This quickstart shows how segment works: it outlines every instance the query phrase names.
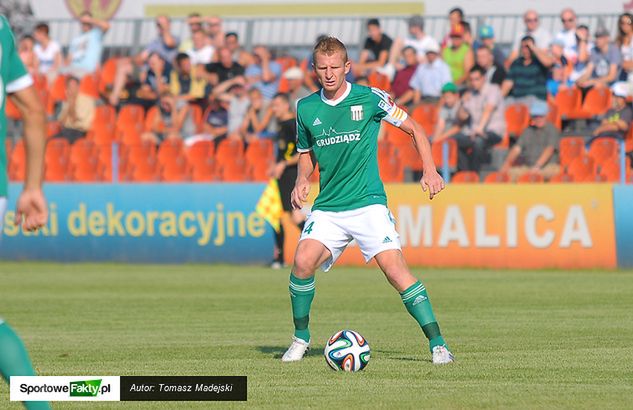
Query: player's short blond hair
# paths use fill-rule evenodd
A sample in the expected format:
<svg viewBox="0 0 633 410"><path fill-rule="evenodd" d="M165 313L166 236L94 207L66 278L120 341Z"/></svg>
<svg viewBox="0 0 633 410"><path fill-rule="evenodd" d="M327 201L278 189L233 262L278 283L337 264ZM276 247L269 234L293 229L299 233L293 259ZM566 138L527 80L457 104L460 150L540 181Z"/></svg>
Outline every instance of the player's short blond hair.
<svg viewBox="0 0 633 410"><path fill-rule="evenodd" d="M338 38L331 36L325 36L318 41L313 50L313 62L316 62L316 54L321 53L329 56L338 52L342 53L344 58L344 62L348 62L348 57L347 50L345 46Z"/></svg>

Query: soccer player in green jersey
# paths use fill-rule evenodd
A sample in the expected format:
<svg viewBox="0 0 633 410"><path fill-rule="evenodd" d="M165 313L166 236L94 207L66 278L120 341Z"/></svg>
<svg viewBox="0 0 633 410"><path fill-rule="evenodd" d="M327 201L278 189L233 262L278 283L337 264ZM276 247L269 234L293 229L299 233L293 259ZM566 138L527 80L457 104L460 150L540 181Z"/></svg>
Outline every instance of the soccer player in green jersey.
<svg viewBox="0 0 633 410"><path fill-rule="evenodd" d="M46 124L44 108L33 85L33 80L24 67L16 50L14 37L6 18L0 14L0 235L1 235L7 203L8 180L6 171L7 157L5 142L7 125L6 110L6 98L8 93L21 113L24 121L24 138L26 150L26 175L23 190L17 201L15 223L21 225L24 230L33 231L46 224L48 216L47 206L41 187L42 182ZM0 372L7 382L10 376L34 376L35 373L23 343L9 325L0 318ZM24 402L25 407L30 410L50 409L49 403L43 402Z"/></svg>
<svg viewBox="0 0 633 410"><path fill-rule="evenodd" d="M302 360L310 344L309 313L315 290L314 274L319 265L325 271L329 270L350 242L355 239L367 262L374 258L390 283L400 294L406 309L418 323L429 342L434 364L452 363L453 357L441 334L424 285L411 274L403 257L394 219L387 206L386 194L379 175L377 157L377 137L381 121L385 120L411 135L424 164L424 171L420 182L424 191L428 191L431 199L445 187L444 182L437 172L432 158L430 146L421 126L394 104L388 94L381 90L349 83L344 80L351 67L344 44L333 37L326 37L319 41L313 51L313 68L323 89L300 100L297 106L297 149L300 154L297 179L291 195L291 202L295 208L301 208L307 199L310 187L308 179L318 162L320 174L320 191L300 237L290 278L290 294L295 330L292 343L281 360L287 362Z"/></svg>

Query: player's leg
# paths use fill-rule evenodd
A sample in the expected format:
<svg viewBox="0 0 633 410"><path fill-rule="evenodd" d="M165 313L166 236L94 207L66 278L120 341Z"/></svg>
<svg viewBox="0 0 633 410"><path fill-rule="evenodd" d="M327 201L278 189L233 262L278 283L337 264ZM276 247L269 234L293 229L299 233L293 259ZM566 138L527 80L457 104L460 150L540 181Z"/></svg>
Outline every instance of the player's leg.
<svg viewBox="0 0 633 410"><path fill-rule="evenodd" d="M351 236L347 235L332 219L330 214L319 211L315 211L306 222L295 254L294 265L290 275L290 282L289 286L294 328L293 343L283 357L282 361L294 361L301 360L308 349L310 341L309 323L311 306L315 293L315 272L319 266L325 271L329 270L351 240Z"/></svg>
<svg viewBox="0 0 633 410"><path fill-rule="evenodd" d="M289 288L293 320L294 328L293 341L291 345L282 357L282 361L289 362L301 360L307 352L311 340L309 326L310 311L315 292L315 281L314 276L317 268L331 258L331 252L318 240L307 239L299 242L295 255L294 265L290 275Z"/></svg>
<svg viewBox="0 0 633 410"><path fill-rule="evenodd" d="M420 326L424 334L429 341L430 350L433 354L433 362L440 364L447 363L452 361L452 355L448 349L445 341L442 335L433 311L428 294L424 285L411 274L400 250L387 250L375 255L375 259L388 280L400 294L404 305L409 313L416 321Z"/></svg>
<svg viewBox="0 0 633 410"><path fill-rule="evenodd" d="M32 366L26 349L21 340L8 324L4 323L0 318L0 373L8 383L11 376L34 376L35 372ZM45 410L50 409L49 403L37 401L38 402L24 402L24 406L30 410Z"/></svg>
<svg viewBox="0 0 633 410"><path fill-rule="evenodd" d="M418 323L429 341L434 363L446 363L452 361L452 356L447 348L434 315L426 289L423 284L412 275L402 254L399 236L395 228L395 221L391 213L385 206L379 205L367 207L367 211L351 222L350 228L367 262L374 258L390 283L400 294L403 302L407 310Z"/></svg>

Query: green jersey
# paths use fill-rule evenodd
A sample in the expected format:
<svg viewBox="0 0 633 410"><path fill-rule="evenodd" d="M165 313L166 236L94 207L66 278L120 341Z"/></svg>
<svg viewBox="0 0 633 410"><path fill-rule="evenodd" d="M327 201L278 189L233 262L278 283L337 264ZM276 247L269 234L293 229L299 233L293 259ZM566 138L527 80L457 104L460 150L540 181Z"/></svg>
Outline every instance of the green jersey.
<svg viewBox="0 0 633 410"><path fill-rule="evenodd" d="M7 170L7 157L5 141L7 132L6 101L7 94L19 91L32 85L33 81L24 66L17 52L14 37L7 20L4 16L0 15L0 197L7 196L8 185Z"/></svg>
<svg viewBox="0 0 633 410"><path fill-rule="evenodd" d="M385 190L379 175L377 156L377 139L382 119L398 127L407 118L407 114L395 105L388 94L379 89L346 83L346 92L337 100L328 100L321 90L298 101L297 109L297 151L302 152L313 151L319 167L320 175L320 191L312 209L327 211L345 211L376 204L387 204Z"/></svg>

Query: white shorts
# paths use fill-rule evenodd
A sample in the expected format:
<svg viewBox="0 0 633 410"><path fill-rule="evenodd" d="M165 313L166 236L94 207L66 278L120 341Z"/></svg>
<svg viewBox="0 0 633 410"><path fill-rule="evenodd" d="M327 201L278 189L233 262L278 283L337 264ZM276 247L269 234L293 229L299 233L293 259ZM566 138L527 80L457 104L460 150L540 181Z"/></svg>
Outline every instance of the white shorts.
<svg viewBox="0 0 633 410"><path fill-rule="evenodd" d="M4 217L7 209L7 198L5 197L0 197L0 237L2 236L3 230Z"/></svg>
<svg viewBox="0 0 633 410"><path fill-rule="evenodd" d="M401 246L398 234L395 227L395 219L387 207L383 205L372 205L350 211L334 212L315 210L309 217L301 234L300 241L306 239L313 239L319 241L330 251L332 256L321 267L324 272L329 270L352 240L356 241L366 261L369 262L374 256L383 251L395 249L400 250Z"/></svg>

